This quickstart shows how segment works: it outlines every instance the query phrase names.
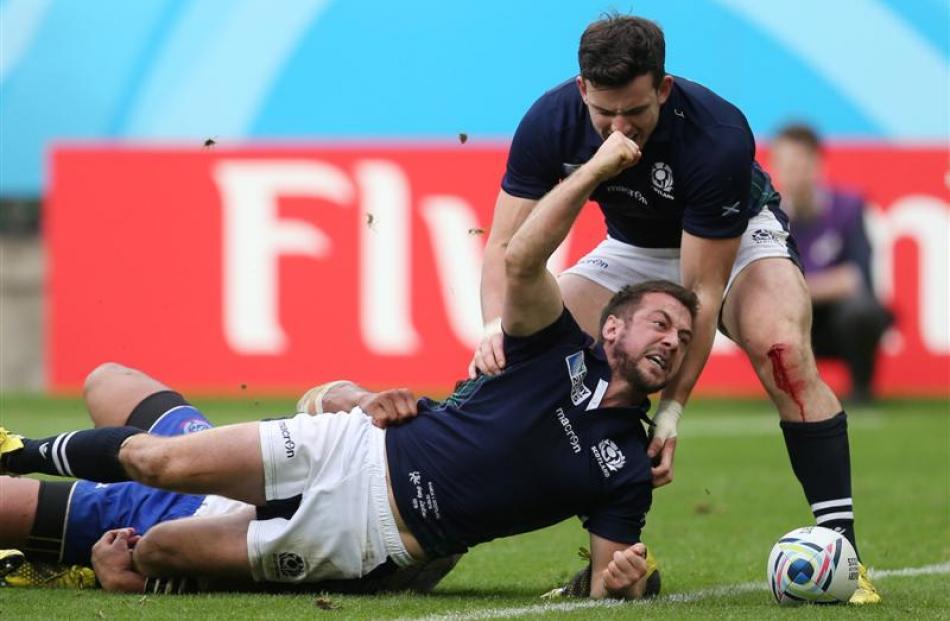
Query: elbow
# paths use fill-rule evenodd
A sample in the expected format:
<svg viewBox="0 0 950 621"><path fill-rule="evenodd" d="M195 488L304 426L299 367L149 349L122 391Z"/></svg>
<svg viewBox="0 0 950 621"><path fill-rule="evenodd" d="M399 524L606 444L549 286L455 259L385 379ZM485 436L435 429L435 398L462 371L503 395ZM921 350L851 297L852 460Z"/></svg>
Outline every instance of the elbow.
<svg viewBox="0 0 950 621"><path fill-rule="evenodd" d="M523 280L537 275L539 268L538 263L523 250L522 245L515 240L506 248L504 259L505 275L508 280ZM543 263L539 266L543 268Z"/></svg>

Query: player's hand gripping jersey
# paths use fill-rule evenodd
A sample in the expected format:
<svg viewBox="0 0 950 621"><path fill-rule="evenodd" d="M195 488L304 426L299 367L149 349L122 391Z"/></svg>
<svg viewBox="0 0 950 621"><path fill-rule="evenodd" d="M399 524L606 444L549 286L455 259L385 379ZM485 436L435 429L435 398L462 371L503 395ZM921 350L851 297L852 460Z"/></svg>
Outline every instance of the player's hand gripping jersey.
<svg viewBox="0 0 950 621"><path fill-rule="evenodd" d="M578 514L589 531L614 542L637 543L652 496L650 465L645 453L647 441L643 423L649 404L646 400L637 407L598 408L611 374L603 349L582 331L566 309L555 323L529 337L505 337L506 370L498 376L481 376L462 385L446 402L420 401L420 415L405 425L387 429L386 445L392 488L401 515L430 558L460 552L477 543L544 527Z"/></svg>
<svg viewBox="0 0 950 621"><path fill-rule="evenodd" d="M767 175L755 161L755 141L744 115L737 108L701 85L676 77L668 100L662 106L658 123L643 151L641 162L597 187L592 196L604 212L608 234L613 239L643 248L679 248L682 230L702 238L729 238L741 235L750 219L768 203L780 221L787 224L787 218L778 209L778 197ZM595 129L573 78L542 95L529 110L518 127L511 146L502 188L511 196L538 200L592 156L604 141Z"/></svg>

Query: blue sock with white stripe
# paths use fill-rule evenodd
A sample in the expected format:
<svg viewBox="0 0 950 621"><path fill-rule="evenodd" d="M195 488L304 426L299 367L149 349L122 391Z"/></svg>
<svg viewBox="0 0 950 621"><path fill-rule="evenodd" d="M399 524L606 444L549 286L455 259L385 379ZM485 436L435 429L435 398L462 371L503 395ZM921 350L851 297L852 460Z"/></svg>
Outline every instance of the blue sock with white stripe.
<svg viewBox="0 0 950 621"><path fill-rule="evenodd" d="M801 485L814 515L817 525L832 529L844 535L858 552L855 536L851 486L850 457L846 415L843 411L830 419L817 422L796 422L782 421L781 426L793 470Z"/></svg>
<svg viewBox="0 0 950 621"><path fill-rule="evenodd" d="M4 456L4 466L8 472L16 474L40 473L78 478L96 482L109 483L130 480L118 460L119 449L126 438L144 432L136 427L105 427L101 428L69 432L37 440L23 439L24 448Z"/></svg>

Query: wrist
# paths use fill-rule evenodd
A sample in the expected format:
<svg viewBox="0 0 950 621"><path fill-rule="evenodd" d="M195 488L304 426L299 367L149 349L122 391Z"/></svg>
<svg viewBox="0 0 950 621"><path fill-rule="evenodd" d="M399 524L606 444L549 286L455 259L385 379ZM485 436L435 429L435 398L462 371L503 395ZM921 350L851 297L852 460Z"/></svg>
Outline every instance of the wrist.
<svg viewBox="0 0 950 621"><path fill-rule="evenodd" d="M660 401L657 407L656 413L653 418L654 428L654 437L663 438L669 438L677 436L678 423L683 412L683 406L677 401L670 399L665 399Z"/></svg>

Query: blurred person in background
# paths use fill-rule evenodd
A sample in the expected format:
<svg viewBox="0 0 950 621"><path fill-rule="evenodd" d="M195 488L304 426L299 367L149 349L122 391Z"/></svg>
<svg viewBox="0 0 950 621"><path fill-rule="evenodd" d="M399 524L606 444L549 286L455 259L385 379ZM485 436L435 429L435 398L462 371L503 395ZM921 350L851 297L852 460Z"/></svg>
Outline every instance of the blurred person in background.
<svg viewBox="0 0 950 621"><path fill-rule="evenodd" d="M883 333L892 321L892 316L876 298L871 277L871 248L864 221L865 202L861 196L827 185L822 178L822 140L811 126L796 123L787 125L779 131L773 143L771 155L772 170L782 195L782 208L791 218L791 230L797 242L813 306L812 343L816 356L842 359L847 366L851 380L850 401L855 404L868 404L873 398L873 380L878 347Z"/></svg>

